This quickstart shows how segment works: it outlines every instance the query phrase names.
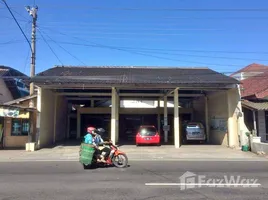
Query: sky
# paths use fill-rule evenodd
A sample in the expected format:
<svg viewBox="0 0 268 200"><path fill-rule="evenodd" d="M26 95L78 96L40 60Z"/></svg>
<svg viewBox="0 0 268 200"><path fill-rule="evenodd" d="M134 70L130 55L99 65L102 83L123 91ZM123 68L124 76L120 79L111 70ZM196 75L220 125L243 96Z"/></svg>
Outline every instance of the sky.
<svg viewBox="0 0 268 200"><path fill-rule="evenodd" d="M112 0L81 0L77 1L71 0L6 0L12 11L29 40L31 36L31 18L25 9L26 5L32 6L37 4L38 8L36 55L36 74L57 65L72 66L146 66L179 67L207 67L220 72L228 74L233 72L252 63L268 64L268 34L268 0L216 0ZM0 65L10 66L30 76L30 50L29 45L10 14L2 2L0 0Z"/></svg>

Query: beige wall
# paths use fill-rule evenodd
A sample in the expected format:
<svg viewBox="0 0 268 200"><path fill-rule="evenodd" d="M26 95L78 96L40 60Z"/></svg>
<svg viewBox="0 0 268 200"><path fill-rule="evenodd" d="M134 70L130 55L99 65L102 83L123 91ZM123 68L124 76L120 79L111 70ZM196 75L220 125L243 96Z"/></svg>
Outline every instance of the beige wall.
<svg viewBox="0 0 268 200"><path fill-rule="evenodd" d="M233 88L235 89L230 89L227 91L228 105L228 142L229 146L233 147L235 146L239 146L239 138L238 133L239 135L240 130L238 130L239 126L238 127L239 121L238 112L242 111L241 110L240 103L240 97L239 92L237 88Z"/></svg>
<svg viewBox="0 0 268 200"><path fill-rule="evenodd" d="M0 79L0 104L5 103L3 102L7 102L13 100L12 94L11 94L4 81L1 77Z"/></svg>
<svg viewBox="0 0 268 200"><path fill-rule="evenodd" d="M215 119L221 119L225 120L227 126L228 124L228 111L227 92L225 91L220 91L208 95L208 108L209 124L211 125L212 120ZM227 133L228 128L227 127L224 129L226 130L217 130L210 128L210 139L211 143L216 144L225 145L227 146L228 144Z"/></svg>
<svg viewBox="0 0 268 200"><path fill-rule="evenodd" d="M39 142L39 147L42 148L51 144L53 144L54 136L54 100L55 96L53 92L47 89L41 89L41 101L40 124L39 135L39 139L38 144Z"/></svg>
<svg viewBox="0 0 268 200"><path fill-rule="evenodd" d="M11 136L12 120L11 118L5 118L4 123L4 147L11 148L20 148L25 147L25 144L28 140L28 136Z"/></svg>
<svg viewBox="0 0 268 200"><path fill-rule="evenodd" d="M67 101L64 96L57 96L55 102L56 103L55 110L55 131L55 142L63 140L67 134L67 122L68 108Z"/></svg>

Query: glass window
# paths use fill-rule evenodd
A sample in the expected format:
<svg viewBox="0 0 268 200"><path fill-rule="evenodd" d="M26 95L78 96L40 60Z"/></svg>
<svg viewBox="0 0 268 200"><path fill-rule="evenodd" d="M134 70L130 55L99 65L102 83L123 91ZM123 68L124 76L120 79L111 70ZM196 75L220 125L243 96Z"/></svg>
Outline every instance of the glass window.
<svg viewBox="0 0 268 200"><path fill-rule="evenodd" d="M155 136L157 132L157 130L153 127L148 127L144 128L141 128L139 132L141 134L139 135L146 136Z"/></svg>
<svg viewBox="0 0 268 200"><path fill-rule="evenodd" d="M29 120L27 119L12 119L12 128L11 135L14 136L27 136L29 133L30 127Z"/></svg>

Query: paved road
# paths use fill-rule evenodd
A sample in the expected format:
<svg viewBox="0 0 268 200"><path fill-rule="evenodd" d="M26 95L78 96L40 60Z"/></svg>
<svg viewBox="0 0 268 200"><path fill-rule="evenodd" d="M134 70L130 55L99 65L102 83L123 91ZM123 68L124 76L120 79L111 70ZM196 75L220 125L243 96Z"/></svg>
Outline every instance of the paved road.
<svg viewBox="0 0 268 200"><path fill-rule="evenodd" d="M129 167L125 169L106 168L91 170L84 170L80 164L76 162L62 161L64 162L28 162L8 163L2 162L0 165L0 200L29 200L33 199L44 200L51 200L55 199L60 200L75 200L85 199L96 200L100 199L115 200L125 199L130 200L134 199L139 200L155 200L202 199L231 199L242 200L267 199L268 193L268 162L188 162L184 161L176 162L160 162L156 161L146 162L142 161L138 162L131 162ZM211 188L204 186L200 188L196 188L181 190L180 186L153 186L145 184L160 183L180 183L179 178L187 171L200 175L206 175L204 179L213 178L221 179L226 175L234 175L252 179L258 179L257 183L261 184L261 186L252 188L235 187L229 188Z"/></svg>

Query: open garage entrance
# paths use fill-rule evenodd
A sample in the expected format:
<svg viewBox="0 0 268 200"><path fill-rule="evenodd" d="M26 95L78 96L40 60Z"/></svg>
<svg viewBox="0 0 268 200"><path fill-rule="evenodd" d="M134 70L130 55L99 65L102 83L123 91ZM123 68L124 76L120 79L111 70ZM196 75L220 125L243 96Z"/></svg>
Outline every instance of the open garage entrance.
<svg viewBox="0 0 268 200"><path fill-rule="evenodd" d="M190 121L203 123L209 143L232 146L237 143L238 131L236 109L239 105L239 94L236 85L236 80L208 69L162 68L99 68L90 67L86 68L72 67L55 67L35 77L35 83L40 87L38 92L40 118L38 122L40 133L38 140L41 147L65 139L75 138L81 140L85 133L85 128L90 125L107 129L107 135L116 143L121 143L133 142L135 129L141 125L153 125L159 130L162 140L162 144L173 144L177 148L181 147L185 123Z"/></svg>

